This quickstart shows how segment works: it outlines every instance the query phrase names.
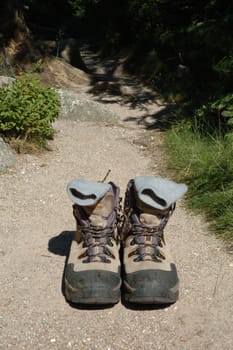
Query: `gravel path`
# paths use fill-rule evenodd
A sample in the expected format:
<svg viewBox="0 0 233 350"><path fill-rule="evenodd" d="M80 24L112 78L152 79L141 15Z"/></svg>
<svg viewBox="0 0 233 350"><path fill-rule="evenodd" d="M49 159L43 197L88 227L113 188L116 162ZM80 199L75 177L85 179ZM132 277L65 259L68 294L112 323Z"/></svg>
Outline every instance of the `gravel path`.
<svg viewBox="0 0 233 350"><path fill-rule="evenodd" d="M128 180L137 175L159 175L162 166L161 133L151 128L159 124L165 113L159 112L161 108L156 101L156 96L129 77L108 81L112 89L117 85L123 92L113 95L106 88L107 82L102 79L101 73L91 88L83 87L82 95L89 99L101 100L107 109L119 115L119 123L90 121L59 120L54 124L57 133L52 145L53 151L40 155L18 155L15 170L0 176L0 209L1 213L0 230L1 245L0 250L0 349L29 350L46 349L108 350L133 349L137 350L192 349L233 349L233 258L225 251L223 243L208 233L207 226L201 217L193 215L185 210L181 201L168 225L165 235L176 262L181 282L180 287L180 300L175 304L166 308L131 308L120 303L111 308L99 309L85 309L75 308L66 303L62 291L62 278L71 235L75 227L71 206L65 188L68 181L75 177L100 180L104 177L108 169L112 170L108 179L119 185L123 195ZM143 143L149 140L155 150L152 157Z"/></svg>

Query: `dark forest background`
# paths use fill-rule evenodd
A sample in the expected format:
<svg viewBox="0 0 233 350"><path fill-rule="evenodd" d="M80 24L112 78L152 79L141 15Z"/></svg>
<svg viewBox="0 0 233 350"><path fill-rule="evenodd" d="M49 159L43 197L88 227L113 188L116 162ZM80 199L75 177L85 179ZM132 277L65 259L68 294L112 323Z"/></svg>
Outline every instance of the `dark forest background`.
<svg viewBox="0 0 233 350"><path fill-rule="evenodd" d="M225 134L231 129L233 121L233 97L232 93L233 75L233 3L225 0L192 1L148 0L144 1L136 0L24 0L2 0L0 6L0 42L2 51L7 46L12 38L22 46L22 40L31 37L31 44L35 43L37 38L55 40L59 38L75 37L73 38L88 37L101 43L104 52L116 53L125 48L130 48L131 53L127 60L125 68L142 76L149 83L158 89L168 101L182 104L184 113L188 114L193 111L203 133L216 132ZM29 49L29 44L24 44L24 55L19 49L18 58L23 58Z"/></svg>
<svg viewBox="0 0 233 350"><path fill-rule="evenodd" d="M39 67L44 58L50 54L43 42L50 40L57 42L62 39L73 38L95 44L103 55L117 56L121 53L127 53L124 69L136 75L160 93L161 98L172 106L172 121L170 131L166 133L165 143L168 149L170 170L174 171L174 177L189 184L188 204L207 216L214 231L233 240L233 124L233 2L224 0L176 0L56 0L1 0L0 7L0 67L10 67L9 74L16 67L27 62L39 62Z"/></svg>

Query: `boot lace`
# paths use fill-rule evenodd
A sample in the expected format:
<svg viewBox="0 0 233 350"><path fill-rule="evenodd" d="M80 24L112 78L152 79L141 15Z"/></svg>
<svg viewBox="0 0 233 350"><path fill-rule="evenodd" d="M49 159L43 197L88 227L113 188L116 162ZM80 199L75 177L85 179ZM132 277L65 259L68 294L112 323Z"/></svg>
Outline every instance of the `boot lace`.
<svg viewBox="0 0 233 350"><path fill-rule="evenodd" d="M114 228L104 228L90 225L90 227L82 228L83 244L83 248L87 248L84 253L83 253L77 258L82 259L86 257L88 258L82 261L84 263L96 262L111 263L111 261L109 258L115 259L114 255L109 248L114 246L112 241L114 232Z"/></svg>
<svg viewBox="0 0 233 350"><path fill-rule="evenodd" d="M128 256L129 257L136 255L136 258L133 260L134 262L147 261L162 262L160 261L166 259L165 254L158 248L162 248L165 243L164 235L163 231L169 219L175 208L173 206L170 211L166 216L162 218L160 223L158 226L148 227L147 225L139 224L132 224L131 227L130 234L134 236L130 243L131 246L136 245L136 249L131 252Z"/></svg>

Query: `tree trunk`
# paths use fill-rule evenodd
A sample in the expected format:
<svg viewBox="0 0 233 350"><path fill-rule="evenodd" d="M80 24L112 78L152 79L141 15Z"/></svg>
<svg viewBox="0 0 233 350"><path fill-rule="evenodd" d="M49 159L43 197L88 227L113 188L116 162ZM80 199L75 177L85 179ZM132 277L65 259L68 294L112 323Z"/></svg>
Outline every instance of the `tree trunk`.
<svg viewBox="0 0 233 350"><path fill-rule="evenodd" d="M27 31L27 28L24 21L22 9L22 4L21 0L1 0L0 7L0 52L2 57L7 64L11 64L11 62L14 57L19 51L22 44L24 42Z"/></svg>

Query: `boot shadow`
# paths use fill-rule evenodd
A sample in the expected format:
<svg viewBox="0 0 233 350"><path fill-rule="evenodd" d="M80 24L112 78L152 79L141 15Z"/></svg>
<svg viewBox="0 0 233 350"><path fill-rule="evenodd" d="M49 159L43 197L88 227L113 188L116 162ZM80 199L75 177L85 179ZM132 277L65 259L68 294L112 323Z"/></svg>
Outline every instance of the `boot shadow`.
<svg viewBox="0 0 233 350"><path fill-rule="evenodd" d="M65 293L65 272L69 257L71 245L75 234L75 231L63 231L58 235L51 238L48 243L48 251L49 251L54 254L67 257L65 259L64 265L61 282L61 291L67 303L73 308L77 309L90 310L94 310L111 308L116 304L94 305L90 305L73 303L68 300L67 299Z"/></svg>
<svg viewBox="0 0 233 350"><path fill-rule="evenodd" d="M63 231L58 235L54 237L51 238L48 243L48 250L54 254L68 257L69 255L71 245L75 232L76 231Z"/></svg>

